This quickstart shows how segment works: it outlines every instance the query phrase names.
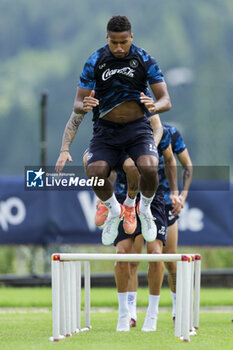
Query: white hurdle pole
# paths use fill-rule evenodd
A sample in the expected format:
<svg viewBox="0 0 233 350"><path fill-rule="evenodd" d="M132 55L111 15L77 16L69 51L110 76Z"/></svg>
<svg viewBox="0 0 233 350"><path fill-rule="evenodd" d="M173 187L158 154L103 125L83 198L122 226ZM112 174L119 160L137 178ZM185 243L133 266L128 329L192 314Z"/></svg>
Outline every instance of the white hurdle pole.
<svg viewBox="0 0 233 350"><path fill-rule="evenodd" d="M52 257L52 261L51 265L52 269L52 304L53 324L53 337L50 337L49 340L52 341L56 342L60 340L60 339L64 339L64 336L60 335L60 259L55 256L57 255L53 255Z"/></svg>
<svg viewBox="0 0 233 350"><path fill-rule="evenodd" d="M182 285L182 320L181 325L182 341L183 339L185 343L190 341L189 331L190 313L190 295L191 275L191 268L190 270L191 265L190 263L191 257L187 256L183 256L182 259L182 268L183 272Z"/></svg>
<svg viewBox="0 0 233 350"><path fill-rule="evenodd" d="M85 330L87 330L91 328L90 319L90 263L89 261L85 261L84 264L84 280L85 298Z"/></svg>
<svg viewBox="0 0 233 350"><path fill-rule="evenodd" d="M78 332L81 330L87 330L91 328L90 323L90 261L128 261L167 262L174 261L178 262L177 267L177 300L176 311L175 336L182 338L185 341L190 341L189 335L191 304L191 289L192 283L191 254L175 254L62 254L52 254L52 275L53 329L53 336L49 339L56 342L64 338L64 335L69 336L73 331ZM200 255L196 254L195 267L195 294L194 327L198 329L199 323L200 281L200 273L201 269L200 260ZM81 322L80 318L81 312L81 262L84 261L84 276L85 298L85 328L81 329ZM76 315L70 310L76 310Z"/></svg>
<svg viewBox="0 0 233 350"><path fill-rule="evenodd" d="M130 261L148 261L146 262L153 261L158 262L181 261L182 257L184 254L112 254L84 253L80 254L70 253L61 253L59 254L55 254L55 255L60 257L60 261L125 261L129 262ZM185 256L188 256L188 254L185 254Z"/></svg>
<svg viewBox="0 0 233 350"><path fill-rule="evenodd" d="M66 332L65 336L67 337L72 336L71 327L71 287L70 268L70 263L69 261L65 261L64 264L64 291L66 315Z"/></svg>
<svg viewBox="0 0 233 350"><path fill-rule="evenodd" d="M191 256L192 260L190 266L191 264L191 280L190 297L190 324L189 328L190 332L189 334L191 335L195 335L197 334L194 327L193 326L193 316L194 298L194 274L195 256L193 255Z"/></svg>
<svg viewBox="0 0 233 350"><path fill-rule="evenodd" d="M183 293L182 295L183 287L183 283L182 279L183 275L182 272L183 266L182 261L178 261L177 264L176 284L176 303L175 322L175 337L180 338L182 334L181 330L182 310L182 303Z"/></svg>
<svg viewBox="0 0 233 350"><path fill-rule="evenodd" d="M63 281L64 281L64 262L60 262L60 334L64 336L65 335L67 334L66 317L65 297L65 289Z"/></svg>
<svg viewBox="0 0 233 350"><path fill-rule="evenodd" d="M194 291L195 295L194 300L194 328L197 329L199 328L199 319L200 301L200 294L201 276L201 255L199 254L195 254L195 265L194 269L195 269Z"/></svg>
<svg viewBox="0 0 233 350"><path fill-rule="evenodd" d="M77 320L76 329L76 333L78 333L81 329L81 261L75 261L76 269L76 284L77 282L76 289L76 314Z"/></svg>
<svg viewBox="0 0 233 350"><path fill-rule="evenodd" d="M70 263L71 277L70 281L71 285L71 333L75 333L76 332L77 322L77 306L76 291L77 285L76 276L76 272L75 270L76 266L74 261L71 261Z"/></svg>

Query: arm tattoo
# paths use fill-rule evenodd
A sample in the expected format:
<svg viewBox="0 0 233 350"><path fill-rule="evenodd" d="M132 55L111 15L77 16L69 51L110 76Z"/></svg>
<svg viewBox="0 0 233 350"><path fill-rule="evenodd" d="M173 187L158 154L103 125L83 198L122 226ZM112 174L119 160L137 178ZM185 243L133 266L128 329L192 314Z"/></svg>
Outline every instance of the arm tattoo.
<svg viewBox="0 0 233 350"><path fill-rule="evenodd" d="M84 114L78 114L72 113L70 118L66 125L63 135L61 150L60 152L65 152L65 151L69 152L70 147L73 140L82 121L84 117Z"/></svg>
<svg viewBox="0 0 233 350"><path fill-rule="evenodd" d="M192 178L191 166L187 166L183 168L183 189L181 190L185 190L188 191L189 189Z"/></svg>

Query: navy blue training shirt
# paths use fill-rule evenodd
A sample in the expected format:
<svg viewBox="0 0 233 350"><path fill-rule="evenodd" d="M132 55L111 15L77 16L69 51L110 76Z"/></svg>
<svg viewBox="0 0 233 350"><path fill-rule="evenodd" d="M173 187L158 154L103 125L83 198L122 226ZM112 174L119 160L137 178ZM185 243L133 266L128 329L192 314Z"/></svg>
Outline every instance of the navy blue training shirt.
<svg viewBox="0 0 233 350"><path fill-rule="evenodd" d="M86 62L83 69L78 86L81 88L95 90L95 96L99 101L99 106L93 109L93 120L96 120L115 107L120 104L127 101L136 101L145 112L148 113L146 107L140 103L140 93L143 92L148 95L148 84L150 85L155 83L164 82L164 78L160 68L156 60L143 49L132 44L128 55L123 58L116 58L111 52L108 45L106 45L92 54Z"/></svg>

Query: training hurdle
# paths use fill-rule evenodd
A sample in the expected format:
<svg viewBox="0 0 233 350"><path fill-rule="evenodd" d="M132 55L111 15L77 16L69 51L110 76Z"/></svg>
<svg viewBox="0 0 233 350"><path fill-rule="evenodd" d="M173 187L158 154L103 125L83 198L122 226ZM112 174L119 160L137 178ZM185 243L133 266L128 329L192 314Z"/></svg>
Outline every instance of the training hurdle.
<svg viewBox="0 0 233 350"><path fill-rule="evenodd" d="M186 342L190 342L190 335L194 335L199 327L200 290L201 270L201 256L198 254L71 254L60 253L62 254L53 254L51 263L52 273L52 304L53 326L53 336L48 339L51 341L58 341L67 337L72 336L72 334L82 332L91 329L91 323L90 316L91 312L90 293L91 284L90 267L90 262L99 260L104 261L123 261L128 262L132 261L163 262L177 262L176 293L176 309L175 332L175 337L179 338ZM81 267L82 261L84 264L84 278L85 300L85 327L81 329Z"/></svg>

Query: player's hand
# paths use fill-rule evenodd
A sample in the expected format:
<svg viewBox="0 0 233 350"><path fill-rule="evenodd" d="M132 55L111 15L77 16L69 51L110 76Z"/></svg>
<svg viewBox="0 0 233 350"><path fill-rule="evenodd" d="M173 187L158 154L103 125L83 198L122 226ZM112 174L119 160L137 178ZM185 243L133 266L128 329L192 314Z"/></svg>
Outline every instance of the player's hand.
<svg viewBox="0 0 233 350"><path fill-rule="evenodd" d="M182 204L180 200L178 195L172 194L171 194L169 198L170 198L173 209L172 210L172 214L175 216L179 215L180 212L182 208Z"/></svg>
<svg viewBox="0 0 233 350"><path fill-rule="evenodd" d="M83 103L83 111L86 113L91 110L95 107L99 105L99 100L95 98L94 99L95 92L96 91L92 90L90 95L85 97L84 96Z"/></svg>
<svg viewBox="0 0 233 350"><path fill-rule="evenodd" d="M150 113L156 113L156 106L155 101L151 98L147 96L142 92L141 91L140 98L140 102L143 103Z"/></svg>
<svg viewBox="0 0 233 350"><path fill-rule="evenodd" d="M179 195L179 197L181 204L181 208L183 208L184 207L185 199L182 195Z"/></svg>
<svg viewBox="0 0 233 350"><path fill-rule="evenodd" d="M59 174L61 173L67 161L72 162L72 158L69 152L67 151L63 152L61 152L57 160L55 168L56 172Z"/></svg>

